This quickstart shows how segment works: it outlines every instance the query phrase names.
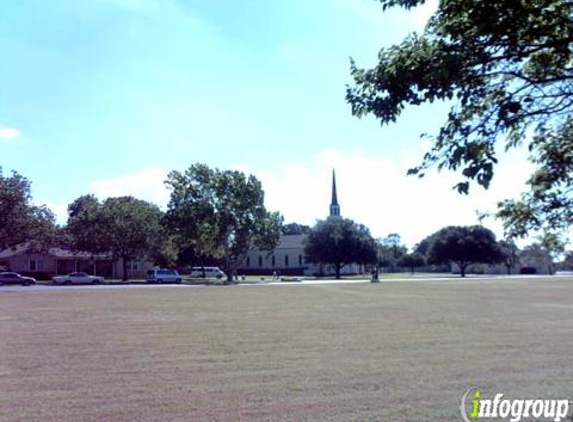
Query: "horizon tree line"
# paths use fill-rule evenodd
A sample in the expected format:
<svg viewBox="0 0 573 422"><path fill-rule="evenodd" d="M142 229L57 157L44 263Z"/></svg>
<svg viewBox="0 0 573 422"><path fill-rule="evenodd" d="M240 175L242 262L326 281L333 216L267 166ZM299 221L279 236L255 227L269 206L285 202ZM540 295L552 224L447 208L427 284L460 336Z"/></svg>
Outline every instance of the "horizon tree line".
<svg viewBox="0 0 573 422"><path fill-rule="evenodd" d="M277 212L269 212L264 205L264 192L258 178L238 171L212 169L203 164L194 164L184 172L172 171L165 182L171 191L167 210L163 211L155 204L129 196L110 198L101 201L91 194L81 196L68 205L68 221L63 227L55 224L55 215L45 206L33 206L30 181L15 171L10 175L4 175L0 166L0 250L26 243L35 251L44 252L53 245L95 254L110 253L113 259L123 261L125 279L127 262L143 257L162 267L178 267L215 264L224 267L230 282L250 249L273 250L281 235L306 234L305 253L308 262L333 265L338 278L344 266L353 263L395 271L406 268L411 271L428 265L439 266L455 261L464 277L466 268L473 263L504 263L509 274L518 261L519 251L512 240L496 241L494 233L482 226L446 227L425 238L409 252L396 232L376 241L365 226L340 217L317 221L314 227L296 223L283 224L283 217ZM526 248L526 252L552 262L565 250L565 245L559 236L547 234L538 243ZM549 273L555 271L551 263Z"/></svg>

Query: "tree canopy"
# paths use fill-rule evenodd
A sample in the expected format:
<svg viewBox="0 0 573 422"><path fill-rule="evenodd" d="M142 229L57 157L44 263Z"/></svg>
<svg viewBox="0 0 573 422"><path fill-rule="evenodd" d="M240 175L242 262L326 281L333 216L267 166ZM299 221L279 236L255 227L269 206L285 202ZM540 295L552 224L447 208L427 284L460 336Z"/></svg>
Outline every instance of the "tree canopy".
<svg viewBox="0 0 573 422"><path fill-rule="evenodd" d="M298 235L307 234L311 231L311 227L307 225L296 223L287 223L289 224L284 224L281 228L281 233L284 235Z"/></svg>
<svg viewBox="0 0 573 422"><path fill-rule="evenodd" d="M573 271L573 251L570 251L566 253L564 258L561 264L561 268L564 270L569 271Z"/></svg>
<svg viewBox="0 0 573 422"><path fill-rule="evenodd" d="M81 196L68 205L68 219L66 227L66 231L69 236L69 245L73 250L80 251L88 251L93 253L108 252L105 244L104 233L104 224L101 212L101 203L94 195L90 194Z"/></svg>
<svg viewBox="0 0 573 422"><path fill-rule="evenodd" d="M28 179L14 171L10 176L4 176L0 166L0 250L15 246L27 242L32 248L42 250L48 248L55 241L57 234L57 228L55 224L55 215L45 206L37 206L32 204L31 184Z"/></svg>
<svg viewBox="0 0 573 422"><path fill-rule="evenodd" d="M322 221L318 221L305 240L305 255L310 262L322 264L331 264L335 270L336 278L339 279L341 269L345 266L352 263L363 264L371 264L376 262L376 244L368 229L368 228L349 219L337 218L329 218Z"/></svg>
<svg viewBox="0 0 573 422"><path fill-rule="evenodd" d="M520 254L520 261L525 264L525 268L521 269L532 268L536 271L538 269L546 269L549 274L554 274L554 264L551 252L540 242L535 242L523 248Z"/></svg>
<svg viewBox="0 0 573 422"><path fill-rule="evenodd" d="M250 248L273 250L279 241L282 218L279 214L267 211L264 204L264 193L261 183L256 177L237 171L212 169L203 164L195 164L183 173L174 171L169 174L166 183L172 190L167 213L167 220L182 249L187 249L204 256L221 257L225 259L227 276L231 282L237 267L246 257Z"/></svg>
<svg viewBox="0 0 573 422"><path fill-rule="evenodd" d="M570 117L573 109L573 3L566 0L493 1L470 0L440 0L438 8L421 35L411 34L402 43L380 50L378 64L372 69L361 69L353 61L350 69L355 84L347 89L347 101L351 104L353 115L362 116L371 112L384 124L395 121L407 105L418 105L444 99L453 103L442 128L433 137L433 146L419 166L409 171L422 177L427 169L434 166L455 170L461 169L464 179L456 186L460 192L467 193L472 179L487 189L491 181L501 148L495 148L501 142L506 149L522 145L532 129L537 135L533 141L528 141L530 149L541 169L530 179L531 190L521 200L502 204L500 215L508 229L521 236L528 230L546 225L558 229L571 224L571 189L573 148L570 135L571 129ZM426 0L380 0L384 9L396 6L408 9L422 4Z"/></svg>
<svg viewBox="0 0 573 422"><path fill-rule="evenodd" d="M137 258L150 257L150 253L157 244L163 240L161 224L162 212L157 206L148 202L128 196L108 198L102 204L92 195L85 195L75 200L68 208L69 215L67 229L70 235L74 249L94 253L111 253L114 259L123 259L123 279L128 280L127 267L128 262Z"/></svg>
<svg viewBox="0 0 573 422"><path fill-rule="evenodd" d="M410 269L411 273L413 274L416 268L424 266L426 261L424 255L418 252L412 253L407 253L401 256L397 263L398 266Z"/></svg>
<svg viewBox="0 0 573 422"><path fill-rule="evenodd" d="M510 275L513 268L518 264L519 260L519 250L517 246L514 241L510 240L501 240L499 243L500 250L502 262L506 267L508 276Z"/></svg>
<svg viewBox="0 0 573 422"><path fill-rule="evenodd" d="M392 273L398 264L398 262L403 255L407 253L407 248L402 243L400 235L396 233L392 233L377 242L377 257L378 265L381 267L389 268Z"/></svg>
<svg viewBox="0 0 573 422"><path fill-rule="evenodd" d="M523 193L518 200L507 200L500 203L499 216L503 218L509 236L520 237L525 235L531 230L550 230L556 232L565 232L573 222L573 120L569 119L557 130L541 128L538 133L533 139L531 146L536 155L531 158L537 168L527 182L530 188L527 192Z"/></svg>
<svg viewBox="0 0 573 422"><path fill-rule="evenodd" d="M433 235L433 240L428 251L428 259L431 263L440 264L444 264L452 262L458 265L462 277L465 277L466 269L470 264L477 263L494 263L499 262L502 258L495 236L491 230L481 226L449 226L440 230Z"/></svg>

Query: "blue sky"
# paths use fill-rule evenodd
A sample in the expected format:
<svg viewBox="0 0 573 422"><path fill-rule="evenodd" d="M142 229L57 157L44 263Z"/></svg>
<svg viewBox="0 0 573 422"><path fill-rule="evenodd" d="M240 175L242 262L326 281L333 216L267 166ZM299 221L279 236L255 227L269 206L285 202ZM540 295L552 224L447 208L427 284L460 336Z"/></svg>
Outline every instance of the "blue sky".
<svg viewBox="0 0 573 422"><path fill-rule="evenodd" d="M131 194L164 206L169 196L162 183L168 170L182 170L196 162L253 173L263 181L269 208L280 211L287 220L311 224L328 212L330 172L336 166L342 214L368 225L376 237L397 231L410 246L445 224L474 224L477 210L492 209L497 200L520 192L529 169L522 152L509 157L488 194L476 190L470 197L460 197L449 189L457 181L454 174L433 175L422 181L404 176L407 168L418 163L428 145L419 134L437 130L448 108L441 104L406 110L397 124L381 127L373 118L355 119L344 99L345 85L350 82L348 57L353 56L361 66L373 65L380 47L398 43L408 32L421 30L432 9L432 3L412 12L392 11L383 14L379 3L369 0L237 0L229 1L185 0L1 0L0 11L0 165L6 171L14 169L32 180L34 200L48 204L64 223L66 205L81 194L93 193L100 197Z"/></svg>

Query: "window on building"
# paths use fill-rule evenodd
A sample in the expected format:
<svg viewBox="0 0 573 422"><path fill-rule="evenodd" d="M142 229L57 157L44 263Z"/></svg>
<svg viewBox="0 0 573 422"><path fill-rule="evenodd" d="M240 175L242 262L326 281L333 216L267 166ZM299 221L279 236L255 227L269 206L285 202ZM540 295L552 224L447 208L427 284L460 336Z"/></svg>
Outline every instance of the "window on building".
<svg viewBox="0 0 573 422"><path fill-rule="evenodd" d="M139 270L139 263L137 262L128 262L127 267L128 270L136 271Z"/></svg>
<svg viewBox="0 0 573 422"><path fill-rule="evenodd" d="M43 260L34 259L30 259L29 262L29 271L34 272L38 271L39 272L43 271Z"/></svg>
<svg viewBox="0 0 573 422"><path fill-rule="evenodd" d="M263 261L262 256L259 256L259 267L262 267L263 265Z"/></svg>
<svg viewBox="0 0 573 422"><path fill-rule="evenodd" d="M276 260L274 255L272 255L272 267L275 267L276 263Z"/></svg>
<svg viewBox="0 0 573 422"><path fill-rule="evenodd" d="M303 255L301 254L299 254L298 258L298 262L299 266L302 266L303 264Z"/></svg>
<svg viewBox="0 0 573 422"><path fill-rule="evenodd" d="M250 257L247 257L246 260L246 266L249 267L250 267Z"/></svg>
<svg viewBox="0 0 573 422"><path fill-rule="evenodd" d="M285 255L284 259L284 263L285 267L288 267L289 265L289 259L288 255Z"/></svg>

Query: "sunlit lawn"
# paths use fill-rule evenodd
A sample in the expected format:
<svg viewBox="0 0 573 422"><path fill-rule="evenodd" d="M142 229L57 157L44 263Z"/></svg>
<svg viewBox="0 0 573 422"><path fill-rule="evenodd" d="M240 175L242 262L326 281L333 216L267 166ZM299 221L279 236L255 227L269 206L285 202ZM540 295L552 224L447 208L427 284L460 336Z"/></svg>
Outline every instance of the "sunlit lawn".
<svg viewBox="0 0 573 422"><path fill-rule="evenodd" d="M480 386L485 395L501 392L508 396L573 398L571 352L573 333L573 278L540 279L460 280L349 284L204 287L178 286L171 288L120 289L100 288L0 293L0 421L74 422L79 421L340 421L459 421L459 398L470 386Z"/></svg>

